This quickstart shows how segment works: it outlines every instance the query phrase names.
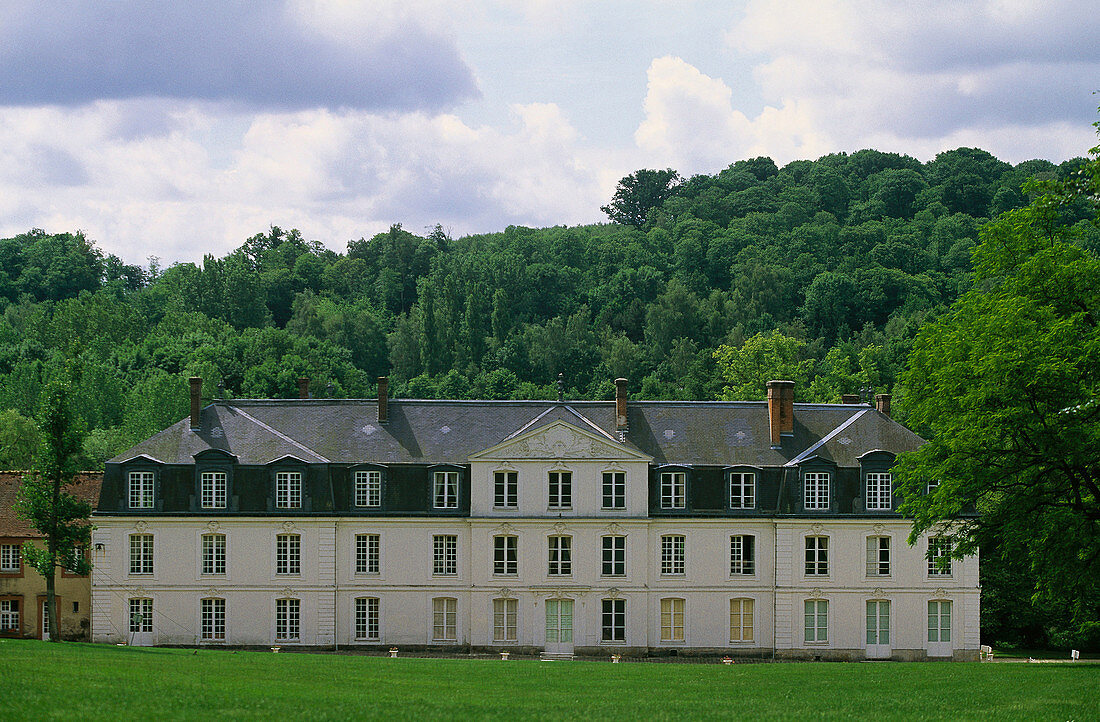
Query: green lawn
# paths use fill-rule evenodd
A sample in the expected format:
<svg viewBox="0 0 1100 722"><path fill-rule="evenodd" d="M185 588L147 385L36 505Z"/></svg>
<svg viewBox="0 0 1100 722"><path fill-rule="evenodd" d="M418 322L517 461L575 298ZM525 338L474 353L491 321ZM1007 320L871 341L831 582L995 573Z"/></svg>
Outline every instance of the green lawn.
<svg viewBox="0 0 1100 722"><path fill-rule="evenodd" d="M0 677L7 682L0 717L5 720L82 719L359 719L363 718L650 719L795 719L822 718L891 719L1100 720L1100 664L859 663L709 664L501 661L399 658L208 650L145 649L69 643L54 644L25 640L0 640Z"/></svg>

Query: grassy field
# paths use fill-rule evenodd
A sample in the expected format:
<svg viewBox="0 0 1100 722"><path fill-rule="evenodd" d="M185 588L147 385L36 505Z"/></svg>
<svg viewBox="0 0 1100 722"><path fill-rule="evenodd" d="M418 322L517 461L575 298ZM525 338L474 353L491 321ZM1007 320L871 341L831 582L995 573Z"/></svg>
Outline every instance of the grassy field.
<svg viewBox="0 0 1100 722"><path fill-rule="evenodd" d="M0 640L0 677L8 682L0 711L2 720L91 719L358 719L369 718L424 719L537 719L800 719L817 718L951 720L1100 720L1100 664L856 663L753 664L742 665L452 660L208 650L143 649L69 643L53 645L31 640Z"/></svg>

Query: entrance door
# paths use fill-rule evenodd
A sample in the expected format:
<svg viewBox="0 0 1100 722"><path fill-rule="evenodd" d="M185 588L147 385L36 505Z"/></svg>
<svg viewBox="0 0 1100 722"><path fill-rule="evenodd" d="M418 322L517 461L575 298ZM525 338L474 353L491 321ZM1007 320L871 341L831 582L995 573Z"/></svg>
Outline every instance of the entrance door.
<svg viewBox="0 0 1100 722"><path fill-rule="evenodd" d="M129 602L129 644L133 646L149 646L153 644L153 600L149 598L131 598Z"/></svg>
<svg viewBox="0 0 1100 722"><path fill-rule="evenodd" d="M945 600L934 600L928 602L928 635L927 654L931 657L950 657L952 653L952 602Z"/></svg>
<svg viewBox="0 0 1100 722"><path fill-rule="evenodd" d="M870 659L889 658L891 654L890 631L890 602L885 600L871 600L866 602L866 657Z"/></svg>
<svg viewBox="0 0 1100 722"><path fill-rule="evenodd" d="M546 604L546 632L545 651L549 653L562 654L573 654L573 625L574 601L570 599L547 599Z"/></svg>

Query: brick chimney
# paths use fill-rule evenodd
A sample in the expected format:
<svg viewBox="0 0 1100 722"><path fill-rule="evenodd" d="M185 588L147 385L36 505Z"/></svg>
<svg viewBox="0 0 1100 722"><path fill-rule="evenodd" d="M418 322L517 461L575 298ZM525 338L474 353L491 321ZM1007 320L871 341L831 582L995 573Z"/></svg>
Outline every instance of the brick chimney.
<svg viewBox="0 0 1100 722"><path fill-rule="evenodd" d="M782 442L782 436L793 436L793 418L794 382L786 380L772 380L767 383L769 420L771 443L771 448L776 449L781 448Z"/></svg>
<svg viewBox="0 0 1100 722"><path fill-rule="evenodd" d="M388 377L382 376L378 378L378 399L377 403L378 417L379 424L386 424L388 421Z"/></svg>
<svg viewBox="0 0 1100 722"><path fill-rule="evenodd" d="M202 406L201 401L201 395L202 381L201 377L190 377L189 381L190 385L190 427L192 431L196 431L200 429L201 425L200 419Z"/></svg>
<svg viewBox="0 0 1100 722"><path fill-rule="evenodd" d="M615 378L616 396L616 430L625 432L628 428L627 419L627 392L628 380L625 378Z"/></svg>
<svg viewBox="0 0 1100 722"><path fill-rule="evenodd" d="M298 379L299 395L299 399L310 399L310 390L309 392L310 380L306 377L301 377Z"/></svg>
<svg viewBox="0 0 1100 722"><path fill-rule="evenodd" d="M842 394L841 401L842 404L856 404L860 403L860 398L858 394Z"/></svg>
<svg viewBox="0 0 1100 722"><path fill-rule="evenodd" d="M891 394L877 394L875 397L876 405L876 409L887 416L890 416L891 410Z"/></svg>

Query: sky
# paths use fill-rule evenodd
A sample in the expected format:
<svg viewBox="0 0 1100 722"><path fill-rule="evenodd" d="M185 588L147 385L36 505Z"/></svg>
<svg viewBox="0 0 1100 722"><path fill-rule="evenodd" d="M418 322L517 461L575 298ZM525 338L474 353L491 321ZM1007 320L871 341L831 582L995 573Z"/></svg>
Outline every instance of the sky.
<svg viewBox="0 0 1100 722"><path fill-rule="evenodd" d="M0 5L0 238L39 228L51 233L82 230L101 250L142 266L155 256L162 265L224 255L274 224L339 251L396 223L422 236L438 223L454 237L520 225L536 227L599 222L619 179L639 168L673 168L685 176L716 173L738 160L767 154L779 164L868 148L909 154L925 162L944 150L973 145L1014 164L1034 157L1060 162L1096 146L1100 80L1100 45L1091 32L1096 0L907 0L463 0L187 0L4 0Z"/></svg>

